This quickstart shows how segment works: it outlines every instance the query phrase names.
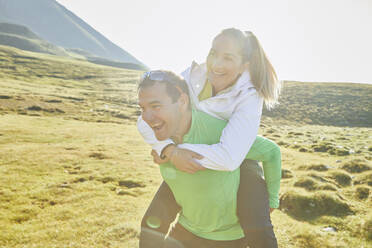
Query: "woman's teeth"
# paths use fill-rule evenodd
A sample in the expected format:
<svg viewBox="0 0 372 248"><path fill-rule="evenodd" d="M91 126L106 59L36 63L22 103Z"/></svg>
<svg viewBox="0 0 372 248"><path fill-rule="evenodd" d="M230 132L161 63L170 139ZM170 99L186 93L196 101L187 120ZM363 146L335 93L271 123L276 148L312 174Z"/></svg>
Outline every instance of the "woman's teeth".
<svg viewBox="0 0 372 248"><path fill-rule="evenodd" d="M224 73L222 72L214 72L213 70L213 74L217 75L218 76L224 75Z"/></svg>

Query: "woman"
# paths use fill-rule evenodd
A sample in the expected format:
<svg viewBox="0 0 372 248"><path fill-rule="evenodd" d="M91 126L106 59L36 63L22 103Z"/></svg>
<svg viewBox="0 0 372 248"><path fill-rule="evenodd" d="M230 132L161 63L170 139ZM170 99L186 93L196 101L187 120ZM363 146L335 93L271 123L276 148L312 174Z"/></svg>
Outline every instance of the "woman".
<svg viewBox="0 0 372 248"><path fill-rule="evenodd" d="M245 33L233 28L224 30L214 38L211 50L208 55L206 65L194 64L182 74L189 85L191 100L195 108L218 118L229 121L221 137L220 143L212 145L198 144L184 144L176 146L170 141L162 142L156 141L149 133L149 128L139 119L138 126L147 143L152 144L156 153L152 153L156 162L161 163L170 160L178 169L186 172L193 173L201 169L200 165L204 168L215 170L233 170L240 166L245 158L262 161L263 165L265 178L270 198L270 208L277 208L279 204L278 198L281 164L279 147L274 143L264 138L257 136L262 109L263 102L270 108L275 104L279 93L280 85L272 67L255 36L251 32ZM241 168L241 177L238 195L238 216L246 237L247 243L250 247L276 247L276 241L271 225L267 192L265 183L260 176L259 166L243 166ZM146 213L141 226L166 233L170 223L178 212L177 205L167 185L163 183ZM164 210L161 214L153 211L158 204L162 205ZM161 154L162 160L157 156Z"/></svg>

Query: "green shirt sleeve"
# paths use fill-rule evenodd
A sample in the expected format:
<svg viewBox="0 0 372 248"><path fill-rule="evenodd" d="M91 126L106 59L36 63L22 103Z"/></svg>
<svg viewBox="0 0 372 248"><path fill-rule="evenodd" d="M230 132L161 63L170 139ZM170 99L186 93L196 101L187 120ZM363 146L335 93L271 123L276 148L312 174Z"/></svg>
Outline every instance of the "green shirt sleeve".
<svg viewBox="0 0 372 248"><path fill-rule="evenodd" d="M257 136L246 157L248 159L261 161L263 166L264 173L264 177L266 182L267 188L269 195L269 204L271 208L279 208L279 195L281 175L281 153L280 148L277 144L272 141L261 136Z"/></svg>

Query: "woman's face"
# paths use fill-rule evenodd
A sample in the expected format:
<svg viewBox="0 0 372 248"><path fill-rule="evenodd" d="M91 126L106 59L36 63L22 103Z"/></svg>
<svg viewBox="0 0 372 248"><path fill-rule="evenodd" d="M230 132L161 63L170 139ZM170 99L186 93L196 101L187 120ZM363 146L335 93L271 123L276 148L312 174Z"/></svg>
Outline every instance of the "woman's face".
<svg viewBox="0 0 372 248"><path fill-rule="evenodd" d="M237 78L247 67L247 63L243 63L239 45L234 39L225 35L220 35L214 39L213 43L207 58L207 76L208 80L212 85L216 93L230 86L235 82Z"/></svg>

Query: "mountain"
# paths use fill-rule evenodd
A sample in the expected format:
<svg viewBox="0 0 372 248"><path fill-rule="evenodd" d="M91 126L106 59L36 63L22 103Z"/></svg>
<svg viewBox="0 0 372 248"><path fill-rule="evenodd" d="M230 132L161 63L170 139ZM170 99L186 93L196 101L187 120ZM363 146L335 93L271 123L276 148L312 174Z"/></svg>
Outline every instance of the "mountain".
<svg viewBox="0 0 372 248"><path fill-rule="evenodd" d="M62 56L68 56L73 55L62 48L54 45L44 40L39 37L28 28L24 26L16 24L4 23L0 23L0 45L12 46L23 50L35 52L44 53Z"/></svg>
<svg viewBox="0 0 372 248"><path fill-rule="evenodd" d="M46 41L39 37L28 28L22 25L9 23L0 23L0 45L15 47L23 50L40 53L44 53L61 56L74 58L86 60L92 63L96 64L109 66L114 67L127 69L142 70L144 69L143 65L132 63L128 63L115 61L99 57L85 50L77 48L73 49L69 48L63 48Z"/></svg>
<svg viewBox="0 0 372 248"><path fill-rule="evenodd" d="M55 45L68 49L80 49L99 57L109 60L124 63L136 64L144 69L148 68L143 63L130 54L113 43L73 13L54 0L0 0L0 22L12 23L26 26L34 32L39 37Z"/></svg>

